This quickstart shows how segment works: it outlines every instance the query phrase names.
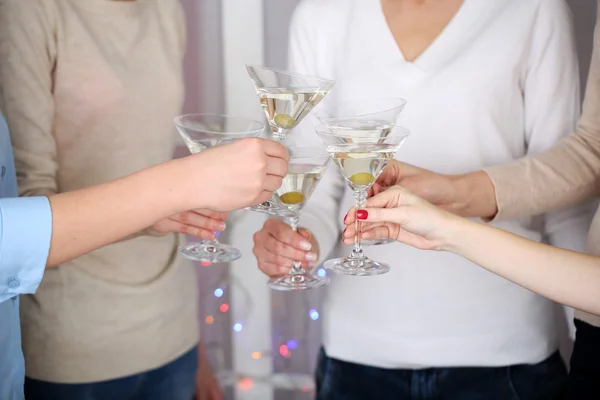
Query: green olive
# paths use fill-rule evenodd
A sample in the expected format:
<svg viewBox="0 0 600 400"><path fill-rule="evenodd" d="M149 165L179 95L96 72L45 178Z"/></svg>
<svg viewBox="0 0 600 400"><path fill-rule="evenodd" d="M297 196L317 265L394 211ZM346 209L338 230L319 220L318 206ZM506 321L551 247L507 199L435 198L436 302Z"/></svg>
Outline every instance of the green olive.
<svg viewBox="0 0 600 400"><path fill-rule="evenodd" d="M299 192L288 192L284 194L280 196L279 196L281 200L284 204L291 205L297 204L301 203L305 201L305 197L303 193Z"/></svg>
<svg viewBox="0 0 600 400"><path fill-rule="evenodd" d="M297 122L290 115L286 114L279 114L275 116L274 121L276 124L282 128L286 129L290 129L296 126Z"/></svg>
<svg viewBox="0 0 600 400"><path fill-rule="evenodd" d="M351 176L350 179L354 184L359 185L368 185L374 182L374 177L371 173L357 173Z"/></svg>

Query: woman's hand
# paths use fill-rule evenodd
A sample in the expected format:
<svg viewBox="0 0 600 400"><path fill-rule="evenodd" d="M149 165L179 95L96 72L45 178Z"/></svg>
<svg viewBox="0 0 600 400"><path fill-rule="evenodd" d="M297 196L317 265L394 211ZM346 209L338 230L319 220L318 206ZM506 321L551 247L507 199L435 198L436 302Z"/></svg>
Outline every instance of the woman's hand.
<svg viewBox="0 0 600 400"><path fill-rule="evenodd" d="M226 226L224 221L228 218L228 213L224 212L220 212L204 209L197 209L176 214L168 218L162 220L156 223L146 230L147 234L155 236L162 236L174 232L194 236L206 240L214 240L215 236L214 232L220 232L224 230Z"/></svg>
<svg viewBox="0 0 600 400"><path fill-rule="evenodd" d="M230 211L258 204L268 200L281 185L283 179L287 173L289 160L289 154L286 148L281 144L271 140L256 138L247 138L228 144L214 147L191 156L181 159L185 166L184 184L189 190L188 195L190 201L185 209L194 208L206 208L218 211Z"/></svg>
<svg viewBox="0 0 600 400"><path fill-rule="evenodd" d="M392 160L384 170L370 190L370 195L376 195L395 185L399 185L431 203L443 209L464 217L480 217L491 218L498 212L494 185L485 171L479 171L461 175L445 175L394 160Z"/></svg>
<svg viewBox="0 0 600 400"><path fill-rule="evenodd" d="M280 276L288 273L294 261L302 262L303 267L307 269L311 268L318 258L318 245L309 231L301 228L296 232L286 223L278 219L268 219L261 230L255 233L253 237L254 241L254 245L253 252L256 257L260 269L269 276Z"/></svg>
<svg viewBox="0 0 600 400"><path fill-rule="evenodd" d="M451 226L461 219L436 207L399 186L393 186L367 200L366 207L358 210L351 209L345 218L346 229L343 234L343 244L352 244L355 233L355 225L356 217L362 224L362 239L370 240L388 238L425 250L444 250L450 233Z"/></svg>

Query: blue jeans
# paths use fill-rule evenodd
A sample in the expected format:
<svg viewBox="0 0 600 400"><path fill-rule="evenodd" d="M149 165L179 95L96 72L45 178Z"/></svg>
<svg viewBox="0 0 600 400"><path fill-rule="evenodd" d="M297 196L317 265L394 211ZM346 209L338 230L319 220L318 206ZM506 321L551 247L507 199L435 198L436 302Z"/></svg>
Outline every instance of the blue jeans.
<svg viewBox="0 0 600 400"><path fill-rule="evenodd" d="M172 362L157 369L126 377L112 380L92 383L74 384L64 384L47 382L26 378L25 387L25 396L27 400L193 400L195 392L195 378L198 365L198 349L195 348Z"/></svg>
<svg viewBox="0 0 600 400"><path fill-rule="evenodd" d="M558 352L539 364L531 365L517 365L504 367L434 368L419 370L395 369L384 369L345 362L328 357L322 349L316 375L317 385L317 400L475 400L547 400L562 399L565 393L566 368Z"/></svg>

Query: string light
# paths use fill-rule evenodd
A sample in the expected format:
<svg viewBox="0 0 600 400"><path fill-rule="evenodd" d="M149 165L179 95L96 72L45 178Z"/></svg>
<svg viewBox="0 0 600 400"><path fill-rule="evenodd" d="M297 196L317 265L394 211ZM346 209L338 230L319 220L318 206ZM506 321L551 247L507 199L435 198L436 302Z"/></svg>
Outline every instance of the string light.
<svg viewBox="0 0 600 400"><path fill-rule="evenodd" d="M227 271L223 270L218 285L213 286L213 295L217 298L224 298L226 290L230 289L232 286L239 287L247 299L241 302L245 303L246 307L252 308L252 300L243 284L233 277L229 275ZM306 337L298 339L290 339L279 346L279 355L284 358L288 359L292 357L292 352L297 349L307 341ZM256 377L239 376L235 381L240 389L249 389L253 387ZM254 351L249 354L253 360L259 360L265 357L270 358L274 356L272 349L264 349L261 351ZM243 331L244 316L234 323L231 327L232 331L239 332ZM318 311L313 308L308 311L309 318L314 321L318 320L320 316ZM216 320L214 315L206 314L204 320L208 326L215 324ZM230 305L225 302L218 305L218 310L222 313L227 313L230 309ZM327 271L323 268L318 268L316 272L319 276L323 277L327 276ZM295 389L307 392L312 391L312 387L303 385ZM209 262L201 262L200 264L207 267L213 264ZM258 379L262 383L262 378ZM268 380L271 378L263 378Z"/></svg>
<svg viewBox="0 0 600 400"><path fill-rule="evenodd" d="M244 378L239 380L237 386L241 389L250 389L253 387L253 383L252 379L248 378Z"/></svg>
<svg viewBox="0 0 600 400"><path fill-rule="evenodd" d="M290 352L288 346L286 345L281 345L279 349L280 355L286 358L287 358L290 356Z"/></svg>

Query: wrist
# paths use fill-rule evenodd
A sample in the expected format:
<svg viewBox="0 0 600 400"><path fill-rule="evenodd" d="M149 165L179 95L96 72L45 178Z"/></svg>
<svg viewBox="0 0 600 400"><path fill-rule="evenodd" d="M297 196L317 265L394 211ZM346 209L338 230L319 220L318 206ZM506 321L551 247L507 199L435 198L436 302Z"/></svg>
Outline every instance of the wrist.
<svg viewBox="0 0 600 400"><path fill-rule="evenodd" d="M441 251L445 251L460 254L460 249L464 242L468 232L469 226L474 223L474 222L462 217L457 216L452 214L448 214L443 224L440 225L444 227L443 228L437 242L438 242L437 249Z"/></svg>
<svg viewBox="0 0 600 400"><path fill-rule="evenodd" d="M149 176L145 178L154 189L157 201L162 204L165 209L164 213L168 216L195 208L203 208L197 206L199 202L193 200L198 200L193 189L203 183L197 183L195 174L192 174L193 184L189 183L190 173L190 166L185 158L165 162L154 167L148 171Z"/></svg>
<svg viewBox="0 0 600 400"><path fill-rule="evenodd" d="M478 171L472 173L451 177L455 188L455 197L453 207L453 211L457 214L464 217L468 217L493 218L497 213L497 207L494 184L485 171Z"/></svg>

